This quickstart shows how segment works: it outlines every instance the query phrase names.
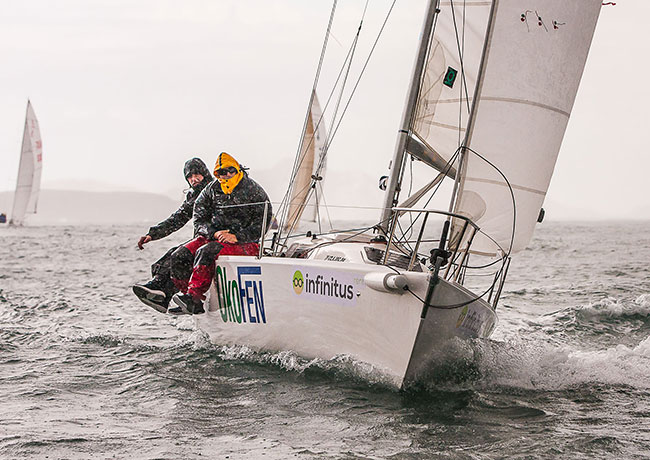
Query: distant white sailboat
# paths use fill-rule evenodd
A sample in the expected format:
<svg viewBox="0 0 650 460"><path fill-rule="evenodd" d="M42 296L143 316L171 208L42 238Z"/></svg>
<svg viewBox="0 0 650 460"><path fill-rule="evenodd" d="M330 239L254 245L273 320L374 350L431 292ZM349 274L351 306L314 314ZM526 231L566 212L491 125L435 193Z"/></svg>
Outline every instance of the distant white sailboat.
<svg viewBox="0 0 650 460"><path fill-rule="evenodd" d="M28 100L23 138L19 165L17 182L14 196L13 207L10 217L9 225L22 225L26 214L35 214L37 210L40 187L42 167L42 143L38 121L29 100Z"/></svg>
<svg viewBox="0 0 650 460"><path fill-rule="evenodd" d="M208 298L208 311L195 319L215 343L244 345L256 350L292 351L305 358L351 357L385 373L395 386L404 387L424 376L448 341L489 337L497 324L496 310L512 256L526 247L533 235L576 95L601 6L601 0L469 0L461 2L430 0L425 14L419 49L387 183L385 200L379 222L366 230L381 232L375 236L354 230L332 234L282 235L282 226L260 257L226 256L218 258L215 279ZM430 184L399 201L408 157L430 166ZM443 180L454 186L447 210L413 209L414 204ZM439 215L440 238L426 237L425 226ZM402 231L400 216L413 215L411 226ZM416 221L420 227L417 238L412 238L410 230ZM488 289L473 286L483 278ZM435 243L429 254L423 254L422 248ZM377 161L369 151L367 161ZM293 186L299 171L294 167Z"/></svg>

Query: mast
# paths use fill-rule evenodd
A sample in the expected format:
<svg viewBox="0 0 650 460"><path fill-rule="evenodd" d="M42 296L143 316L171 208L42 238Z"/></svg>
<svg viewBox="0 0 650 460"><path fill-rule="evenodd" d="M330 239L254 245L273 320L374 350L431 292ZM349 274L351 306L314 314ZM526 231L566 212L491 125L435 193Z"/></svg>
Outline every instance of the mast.
<svg viewBox="0 0 650 460"><path fill-rule="evenodd" d="M410 134L412 120L416 105L421 83L422 75L434 26L435 19L440 10L438 8L440 0L430 0L420 38L420 42L409 90L393 158L391 162L390 171L379 227L387 234L390 222L394 217L392 209L398 202L402 176L405 153Z"/></svg>

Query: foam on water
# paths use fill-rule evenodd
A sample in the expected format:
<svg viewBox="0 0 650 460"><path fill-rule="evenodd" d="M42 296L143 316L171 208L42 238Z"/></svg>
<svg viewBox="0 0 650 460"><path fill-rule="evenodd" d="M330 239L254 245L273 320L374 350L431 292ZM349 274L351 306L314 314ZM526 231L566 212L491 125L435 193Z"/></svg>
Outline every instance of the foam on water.
<svg viewBox="0 0 650 460"><path fill-rule="evenodd" d="M650 317L650 294L644 294L639 296L632 302L626 302L613 298L609 297L579 309L578 312L582 318L594 321L611 318L623 318L635 316L646 317Z"/></svg>
<svg viewBox="0 0 650 460"><path fill-rule="evenodd" d="M523 339L518 339L500 343L488 341L474 343L472 349L475 362L480 372L479 385L483 387L495 386L554 391L577 387L583 385L620 385L645 390L650 389L650 337L647 337L635 346L618 345L600 350L581 350L566 346L561 347Z"/></svg>
<svg viewBox="0 0 650 460"><path fill-rule="evenodd" d="M269 352L257 352L246 346L232 345L234 346L217 346L218 356L225 361L242 361L275 366L286 371L299 374L316 372L327 375L331 378L363 382L368 385L375 385L382 386L388 389L394 389L393 380L388 374L370 364L355 359L347 355L340 355L327 360L318 358L310 359L303 358L293 351Z"/></svg>

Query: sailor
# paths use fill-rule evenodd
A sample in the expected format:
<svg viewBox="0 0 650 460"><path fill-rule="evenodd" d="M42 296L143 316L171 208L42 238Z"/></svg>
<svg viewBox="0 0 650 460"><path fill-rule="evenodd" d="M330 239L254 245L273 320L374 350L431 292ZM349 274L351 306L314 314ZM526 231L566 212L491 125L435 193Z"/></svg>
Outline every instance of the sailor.
<svg viewBox="0 0 650 460"><path fill-rule="evenodd" d="M146 234L140 238L137 244L140 250L143 246L151 241L161 239L180 229L192 218L194 204L200 193L213 179L209 169L201 159L193 158L185 162L184 169L184 176L190 187L183 202L177 211L176 211L165 220L150 228ZM151 266L153 279L145 283L133 285L133 290L137 297L144 303L160 312L166 313L172 295L178 291L171 280L171 256L178 247L173 247L160 259Z"/></svg>
<svg viewBox="0 0 650 460"><path fill-rule="evenodd" d="M195 314L204 312L203 301L214 276L216 258L220 255L244 255L255 256L259 251L258 241L268 228L271 221L272 210L268 196L262 187L250 178L242 166L228 153L223 152L219 155L214 170L216 179L202 191L195 204L194 215L195 239L178 248L172 255L172 280L181 293L174 295L173 299L179 308L170 307L167 313L178 314ZM264 223L265 206L267 219Z"/></svg>

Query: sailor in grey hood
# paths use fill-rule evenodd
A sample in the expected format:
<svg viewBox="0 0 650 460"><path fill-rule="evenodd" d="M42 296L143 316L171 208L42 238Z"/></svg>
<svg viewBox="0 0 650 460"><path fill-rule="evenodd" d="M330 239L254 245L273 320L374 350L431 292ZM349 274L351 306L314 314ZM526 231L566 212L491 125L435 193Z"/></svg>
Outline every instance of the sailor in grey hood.
<svg viewBox="0 0 650 460"><path fill-rule="evenodd" d="M185 163L184 168L184 176L191 188L187 193L185 199L177 211L172 214L166 219L158 224L150 228L147 235L151 237L149 241L163 238L180 229L192 218L194 204L200 193L213 179L211 172L200 158L192 158ZM200 175L202 179L193 185L191 181L197 180ZM137 246L141 247L140 242Z"/></svg>
<svg viewBox="0 0 650 460"><path fill-rule="evenodd" d="M185 162L184 169L184 176L190 187L183 202L178 209L166 219L148 230L147 234L141 237L138 242L138 247L143 250L143 245L151 241L161 239L180 229L192 219L194 204L201 192L213 179L211 172L202 160L198 158L193 158ZM153 279L146 283L133 285L134 292L142 302L161 312L165 313L171 297L177 291L170 279L170 273L171 267L170 258L176 247L169 250L164 256L152 265L152 273Z"/></svg>

